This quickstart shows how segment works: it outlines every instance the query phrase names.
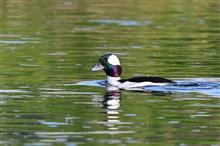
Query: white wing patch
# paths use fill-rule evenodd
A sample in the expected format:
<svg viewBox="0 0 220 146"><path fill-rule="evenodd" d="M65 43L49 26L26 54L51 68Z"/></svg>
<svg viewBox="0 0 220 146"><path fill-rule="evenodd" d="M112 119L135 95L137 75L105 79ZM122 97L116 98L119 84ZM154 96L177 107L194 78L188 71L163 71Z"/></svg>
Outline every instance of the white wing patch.
<svg viewBox="0 0 220 146"><path fill-rule="evenodd" d="M113 65L120 65L120 62L117 56L113 55L111 55L108 59L108 63L112 64Z"/></svg>

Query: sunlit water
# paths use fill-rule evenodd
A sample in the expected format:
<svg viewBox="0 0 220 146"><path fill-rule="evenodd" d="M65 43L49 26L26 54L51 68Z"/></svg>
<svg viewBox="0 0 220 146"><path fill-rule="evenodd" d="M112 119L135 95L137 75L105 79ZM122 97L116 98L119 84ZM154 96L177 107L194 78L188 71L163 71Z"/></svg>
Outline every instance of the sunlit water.
<svg viewBox="0 0 220 146"><path fill-rule="evenodd" d="M220 146L220 104L219 100L220 88L220 66L219 62L220 58L219 49L220 26L219 19L220 5L218 0L202 1L127 1L123 0L114 2L110 1L74 0L54 1L15 0L17 1L0 1L0 9L0 95L0 145L9 146L67 146L90 145L101 146L112 145L128 146L163 145L192 146L196 145L207 146ZM103 72L90 72L91 67L97 62L100 55L111 52L117 54L121 60L123 69L122 78L127 78L135 76L159 76L175 80L179 84L164 86L147 86L141 90L108 90L105 85L105 76Z"/></svg>

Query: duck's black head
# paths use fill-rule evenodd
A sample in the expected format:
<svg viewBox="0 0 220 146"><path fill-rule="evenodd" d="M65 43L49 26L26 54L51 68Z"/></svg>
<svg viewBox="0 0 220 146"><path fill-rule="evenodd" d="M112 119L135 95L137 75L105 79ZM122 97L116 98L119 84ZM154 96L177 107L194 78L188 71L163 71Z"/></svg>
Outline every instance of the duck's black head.
<svg viewBox="0 0 220 146"><path fill-rule="evenodd" d="M117 56L112 54L106 54L100 57L98 62L92 69L92 71L95 71L104 70L108 76L115 77L120 77L122 70L122 66L121 68L120 62Z"/></svg>

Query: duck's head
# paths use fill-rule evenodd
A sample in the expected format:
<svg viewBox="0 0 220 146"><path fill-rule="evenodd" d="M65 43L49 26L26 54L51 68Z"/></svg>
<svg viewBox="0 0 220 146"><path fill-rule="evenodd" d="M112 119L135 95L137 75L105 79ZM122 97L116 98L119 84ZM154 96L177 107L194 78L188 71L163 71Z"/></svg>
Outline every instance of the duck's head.
<svg viewBox="0 0 220 146"><path fill-rule="evenodd" d="M112 54L106 54L100 57L98 63L90 70L95 71L104 70L106 72L107 76L116 77L120 77L122 70L122 66L121 68L120 62L117 56Z"/></svg>

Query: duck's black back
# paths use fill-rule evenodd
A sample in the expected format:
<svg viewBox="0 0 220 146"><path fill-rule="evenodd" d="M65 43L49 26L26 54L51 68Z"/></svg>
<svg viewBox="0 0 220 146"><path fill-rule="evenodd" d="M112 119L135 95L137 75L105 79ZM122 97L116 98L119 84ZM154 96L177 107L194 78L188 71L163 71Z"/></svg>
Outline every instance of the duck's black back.
<svg viewBox="0 0 220 146"><path fill-rule="evenodd" d="M141 82L145 82L160 83L176 83L174 81L160 77L146 77L140 76L142 77L135 77L128 79L124 79L118 80L122 83L123 83L127 81L132 82L140 83Z"/></svg>

